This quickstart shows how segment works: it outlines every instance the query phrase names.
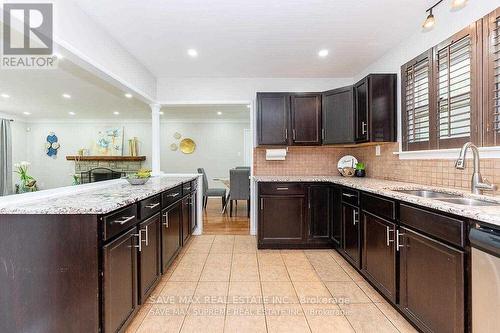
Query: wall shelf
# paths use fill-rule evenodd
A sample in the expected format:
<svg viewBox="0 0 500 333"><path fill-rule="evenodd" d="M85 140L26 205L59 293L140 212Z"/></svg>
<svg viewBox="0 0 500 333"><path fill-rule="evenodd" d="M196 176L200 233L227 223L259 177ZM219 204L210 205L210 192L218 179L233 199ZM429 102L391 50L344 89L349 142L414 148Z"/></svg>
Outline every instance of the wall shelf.
<svg viewBox="0 0 500 333"><path fill-rule="evenodd" d="M146 160L146 156L66 156L66 160L71 161L126 161L130 162L135 161L144 161Z"/></svg>

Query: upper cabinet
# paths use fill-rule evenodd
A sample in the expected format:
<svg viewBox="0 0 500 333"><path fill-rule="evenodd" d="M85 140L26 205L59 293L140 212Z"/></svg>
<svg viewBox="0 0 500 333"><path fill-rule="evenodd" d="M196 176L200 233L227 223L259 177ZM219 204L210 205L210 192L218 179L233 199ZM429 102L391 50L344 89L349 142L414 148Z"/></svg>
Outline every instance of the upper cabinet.
<svg viewBox="0 0 500 333"><path fill-rule="evenodd" d="M371 74L354 85L354 128L354 141L359 142L395 142L397 138L396 110L397 96L396 92L397 80L396 74Z"/></svg>
<svg viewBox="0 0 500 333"><path fill-rule="evenodd" d="M323 144L333 144L352 143L354 140L354 136L353 132L354 128L354 115L353 111L354 107L353 101L353 87L351 86L341 88L328 91L322 94L322 134ZM343 124L343 126L339 126L339 124Z"/></svg>
<svg viewBox="0 0 500 333"><path fill-rule="evenodd" d="M286 146L291 145L312 146L324 144L347 144L367 142L395 142L397 137L396 127L396 74L371 74L355 85L341 88L321 93L257 93L257 119L258 145L271 145Z"/></svg>

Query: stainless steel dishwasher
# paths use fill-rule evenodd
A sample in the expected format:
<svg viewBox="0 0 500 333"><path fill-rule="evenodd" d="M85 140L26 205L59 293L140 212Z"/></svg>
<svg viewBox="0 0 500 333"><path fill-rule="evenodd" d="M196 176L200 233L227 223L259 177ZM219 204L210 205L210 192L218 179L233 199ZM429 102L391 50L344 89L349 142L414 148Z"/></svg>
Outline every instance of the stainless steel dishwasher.
<svg viewBox="0 0 500 333"><path fill-rule="evenodd" d="M494 229L488 226L477 223L470 231L469 237L472 248L472 324L473 333L481 333L498 332L500 325L500 228Z"/></svg>

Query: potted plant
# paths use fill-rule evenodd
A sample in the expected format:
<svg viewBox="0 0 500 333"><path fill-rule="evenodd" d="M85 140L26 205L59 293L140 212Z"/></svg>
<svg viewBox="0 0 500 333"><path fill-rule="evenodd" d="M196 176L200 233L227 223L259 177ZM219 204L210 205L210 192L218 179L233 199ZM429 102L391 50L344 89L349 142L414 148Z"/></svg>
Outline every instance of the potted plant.
<svg viewBox="0 0 500 333"><path fill-rule="evenodd" d="M17 170L14 171L19 175L20 180L19 184L16 184L16 193L34 192L37 191L36 181L33 177L28 174L28 168L30 164L30 163L26 161L21 161L23 162L17 163L14 165Z"/></svg>
<svg viewBox="0 0 500 333"><path fill-rule="evenodd" d="M358 177L366 177L365 164L360 162L356 164L355 171L355 175Z"/></svg>

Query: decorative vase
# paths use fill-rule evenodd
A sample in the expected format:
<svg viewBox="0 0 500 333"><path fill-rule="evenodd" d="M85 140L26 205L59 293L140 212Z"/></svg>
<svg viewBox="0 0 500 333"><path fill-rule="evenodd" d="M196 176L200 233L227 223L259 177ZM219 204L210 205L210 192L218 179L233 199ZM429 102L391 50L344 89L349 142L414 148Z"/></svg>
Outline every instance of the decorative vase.
<svg viewBox="0 0 500 333"><path fill-rule="evenodd" d="M358 168L355 172L355 176L358 177L365 177L366 175L366 171L364 170L358 170Z"/></svg>

